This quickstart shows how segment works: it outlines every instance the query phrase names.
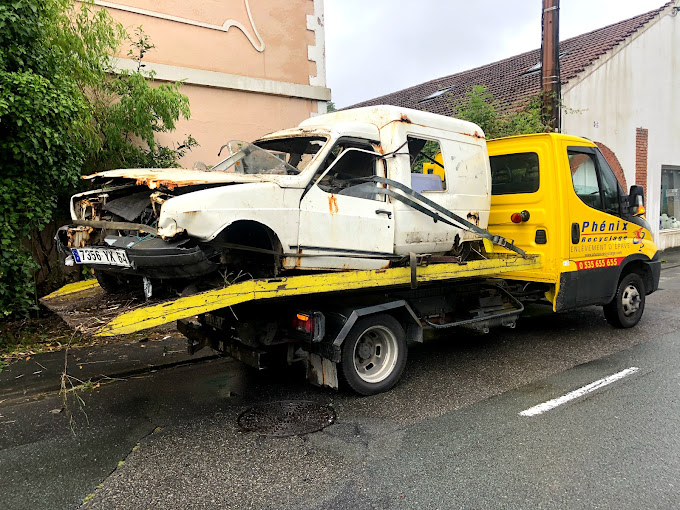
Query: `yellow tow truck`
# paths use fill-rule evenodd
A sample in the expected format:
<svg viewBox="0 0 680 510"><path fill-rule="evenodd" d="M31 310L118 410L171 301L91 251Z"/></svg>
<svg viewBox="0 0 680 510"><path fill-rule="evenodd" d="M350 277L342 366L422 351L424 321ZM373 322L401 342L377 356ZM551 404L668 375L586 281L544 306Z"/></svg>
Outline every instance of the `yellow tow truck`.
<svg viewBox="0 0 680 510"><path fill-rule="evenodd" d="M488 230L482 230L409 189L410 198L429 210L434 221L445 218L483 238L481 243L464 255L435 256L414 253L399 265L382 269L340 271L248 280L188 296L127 306L104 304L92 318L78 311L81 322L75 326L99 336L127 334L175 321L180 332L187 337L190 354L207 346L261 369L278 362L303 361L307 366L308 379L314 384L338 388L338 375L353 389L364 396L386 391L395 385L405 369L408 342L423 342L424 331L445 332L454 340L456 328L471 328L483 332L497 326L515 327L527 301L547 304L556 312L589 305L602 305L606 319L615 327L629 328L637 324L644 312L645 296L658 289L660 265L649 225L644 218L643 189L634 185L626 195L597 146L588 140L560 134L535 134L488 141L487 146L491 171L492 193ZM42 299L42 303L61 314L74 311L72 303L90 303L100 291L95 280L69 285ZM440 154L422 171L445 179ZM393 189L398 184L382 178L385 189Z"/></svg>

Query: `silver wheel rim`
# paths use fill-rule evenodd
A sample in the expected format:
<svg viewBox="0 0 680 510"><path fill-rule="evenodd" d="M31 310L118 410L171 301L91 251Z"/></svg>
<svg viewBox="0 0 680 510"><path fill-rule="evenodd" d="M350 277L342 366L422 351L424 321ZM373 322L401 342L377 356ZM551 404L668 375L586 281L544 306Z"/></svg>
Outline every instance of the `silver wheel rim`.
<svg viewBox="0 0 680 510"><path fill-rule="evenodd" d="M355 372L364 381L368 383L377 383L382 381L390 375L396 365L399 353L397 338L391 330L385 326L377 325L366 329L361 335L355 345L353 356Z"/></svg>
<svg viewBox="0 0 680 510"><path fill-rule="evenodd" d="M641 299L640 294L636 286L629 284L623 291L621 300L622 308L623 312L625 316L629 316L633 314L638 311L641 303Z"/></svg>

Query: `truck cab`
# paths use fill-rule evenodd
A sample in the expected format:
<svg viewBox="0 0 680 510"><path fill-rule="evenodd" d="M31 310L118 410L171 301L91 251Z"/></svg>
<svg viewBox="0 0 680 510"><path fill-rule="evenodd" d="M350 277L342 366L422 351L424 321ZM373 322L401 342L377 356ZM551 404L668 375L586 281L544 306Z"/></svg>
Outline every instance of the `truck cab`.
<svg viewBox="0 0 680 510"><path fill-rule="evenodd" d="M487 142L492 178L491 212L488 229L511 240L528 252L541 254L541 268L513 274L510 278L528 282L545 290L545 296L556 311L589 305L603 305L607 319L616 326L628 327L637 323L644 307L644 296L658 289L660 265L650 226L644 218L643 192L641 186L632 186L627 196L604 157L595 144L585 139L561 134L545 133L504 138Z"/></svg>

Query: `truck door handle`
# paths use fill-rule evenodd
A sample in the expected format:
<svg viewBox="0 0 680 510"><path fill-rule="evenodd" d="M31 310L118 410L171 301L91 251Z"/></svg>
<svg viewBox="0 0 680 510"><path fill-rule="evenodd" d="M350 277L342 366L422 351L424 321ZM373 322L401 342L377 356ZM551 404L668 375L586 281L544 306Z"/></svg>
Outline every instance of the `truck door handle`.
<svg viewBox="0 0 680 510"><path fill-rule="evenodd" d="M572 223L571 234L572 245L573 244L578 244L580 240L580 228L579 223Z"/></svg>
<svg viewBox="0 0 680 510"><path fill-rule="evenodd" d="M377 215L382 214L386 214L389 220L392 216L392 212L385 210L376 210L375 212Z"/></svg>

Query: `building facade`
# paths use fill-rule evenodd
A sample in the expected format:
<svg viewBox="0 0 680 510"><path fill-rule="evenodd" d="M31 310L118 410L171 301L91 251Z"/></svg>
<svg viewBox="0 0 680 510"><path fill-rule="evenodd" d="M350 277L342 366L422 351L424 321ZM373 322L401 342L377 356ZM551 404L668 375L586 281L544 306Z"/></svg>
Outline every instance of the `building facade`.
<svg viewBox="0 0 680 510"><path fill-rule="evenodd" d="M217 163L220 147L232 139L250 141L274 130L293 126L315 114L325 113L330 91L326 86L323 0L202 0L191 2L180 0L118 0L114 2L95 0L96 5L103 7L131 33L140 25L156 47L144 56L145 69L154 71L158 82L184 80L182 92L190 98L191 119L179 121L175 132L158 136L160 141L167 144L182 140L190 133L201 145L193 150L180 162L190 168L197 160L209 165ZM122 54L117 60L118 69L136 69L136 62Z"/></svg>
<svg viewBox="0 0 680 510"><path fill-rule="evenodd" d="M625 172L627 181L643 185L646 191L647 216L654 229L654 236L660 249L680 246L680 25L679 8L672 3L659 10L651 20L595 62L584 73L562 86L563 103L578 113L562 115L562 127L564 132L602 141L615 152Z"/></svg>
<svg viewBox="0 0 680 510"><path fill-rule="evenodd" d="M680 245L680 1L674 0L653 11L560 42L560 60L562 91L562 132L588 138L598 143L624 187L639 183L645 187L647 212L658 247L663 249ZM355 106L390 104L454 116L454 106L474 85L484 85L495 98L500 111L514 109L529 97L540 92L541 56L538 49L470 70L437 79L361 103Z"/></svg>

